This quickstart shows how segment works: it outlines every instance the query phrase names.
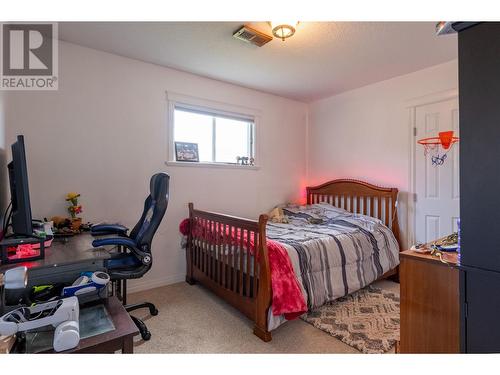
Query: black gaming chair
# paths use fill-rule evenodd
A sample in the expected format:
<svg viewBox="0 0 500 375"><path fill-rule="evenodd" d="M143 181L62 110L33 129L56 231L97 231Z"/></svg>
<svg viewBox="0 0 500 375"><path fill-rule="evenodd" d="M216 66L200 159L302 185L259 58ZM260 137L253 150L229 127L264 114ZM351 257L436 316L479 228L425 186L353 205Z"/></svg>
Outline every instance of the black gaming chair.
<svg viewBox="0 0 500 375"><path fill-rule="evenodd" d="M98 247L109 245L117 246L125 251L113 255L111 259L107 260L105 265L112 281L123 282L125 286L124 291L120 291L122 295L122 300L128 312L141 308L149 308L151 316L157 315L158 311L152 303L147 302L130 305L126 305L126 280L142 277L152 267L152 259L151 246L152 240L162 220L167 208L169 196L169 176L164 173L159 173L152 176L150 182L150 194L145 201L143 213L140 219L127 237L128 228L120 225L111 225L105 224L92 226L92 234L96 236L113 234L117 236L93 240L93 246ZM143 340L149 340L151 335L143 321L131 315L132 319L139 329Z"/></svg>

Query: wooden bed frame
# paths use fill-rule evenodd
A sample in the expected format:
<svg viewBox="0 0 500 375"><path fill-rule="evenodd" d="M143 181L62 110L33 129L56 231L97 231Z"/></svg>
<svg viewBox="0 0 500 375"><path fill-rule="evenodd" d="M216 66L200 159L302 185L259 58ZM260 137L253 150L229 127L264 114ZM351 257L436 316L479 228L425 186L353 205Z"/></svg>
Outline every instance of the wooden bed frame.
<svg viewBox="0 0 500 375"><path fill-rule="evenodd" d="M260 215L258 221L250 220L217 213L202 211L194 209L193 203L189 203L189 212L190 228L201 225L215 232L214 236L199 235L196 231L190 230L186 251L187 265L186 283L192 284L198 282L232 305L243 313L255 323L253 333L264 341L269 342L272 338L267 326L269 309L271 305L272 294L268 250L266 244L266 231L267 215ZM360 213L378 218L392 230L400 246L399 230L396 206L398 192L397 188L382 188L358 180L338 179L313 187L307 187L307 204L326 202L354 213ZM225 240L228 233L237 233L238 244ZM384 274L381 278L398 277L398 269L396 268ZM254 255L244 249L250 248L251 242L255 249ZM250 260L254 256L257 261Z"/></svg>

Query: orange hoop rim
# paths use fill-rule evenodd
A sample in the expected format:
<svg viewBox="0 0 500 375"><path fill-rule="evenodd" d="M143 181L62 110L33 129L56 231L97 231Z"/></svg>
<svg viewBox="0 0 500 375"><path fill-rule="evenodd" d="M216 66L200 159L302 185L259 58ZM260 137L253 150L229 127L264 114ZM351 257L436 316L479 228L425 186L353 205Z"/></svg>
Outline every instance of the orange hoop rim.
<svg viewBox="0 0 500 375"><path fill-rule="evenodd" d="M422 145L431 145L442 144L441 139L438 137L428 137L430 138L426 138L418 140L417 142ZM450 146L455 143L458 142L459 142L459 137L452 137L450 144Z"/></svg>
<svg viewBox="0 0 500 375"><path fill-rule="evenodd" d="M459 141L459 137L453 136L453 130L448 132L439 132L439 136L420 139L416 142L426 147L429 146L442 145L443 149L448 150L451 146Z"/></svg>

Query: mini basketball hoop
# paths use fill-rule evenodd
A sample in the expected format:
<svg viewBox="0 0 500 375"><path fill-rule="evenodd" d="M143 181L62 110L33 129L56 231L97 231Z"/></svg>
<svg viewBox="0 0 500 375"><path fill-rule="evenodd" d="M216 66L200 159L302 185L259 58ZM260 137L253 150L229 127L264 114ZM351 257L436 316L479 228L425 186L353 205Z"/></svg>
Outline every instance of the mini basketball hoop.
<svg viewBox="0 0 500 375"><path fill-rule="evenodd" d="M433 137L421 139L416 142L424 146L424 155L432 154L431 159L432 165L437 166L443 165L447 157L447 153L455 143L459 142L459 137L454 137L454 131L447 131L443 132L439 132L437 137ZM442 150L440 153L440 149Z"/></svg>

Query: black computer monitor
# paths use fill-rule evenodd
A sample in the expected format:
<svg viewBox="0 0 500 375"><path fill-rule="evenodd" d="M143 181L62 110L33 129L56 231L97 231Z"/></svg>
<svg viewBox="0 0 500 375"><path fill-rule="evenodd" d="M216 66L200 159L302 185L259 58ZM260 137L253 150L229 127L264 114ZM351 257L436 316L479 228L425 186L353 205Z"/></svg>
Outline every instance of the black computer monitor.
<svg viewBox="0 0 500 375"><path fill-rule="evenodd" d="M12 208L12 229L14 235L33 236L32 218L29 192L27 167L24 140L23 135L18 135L17 140L12 146L12 160L8 165L8 170L10 185L10 189Z"/></svg>

